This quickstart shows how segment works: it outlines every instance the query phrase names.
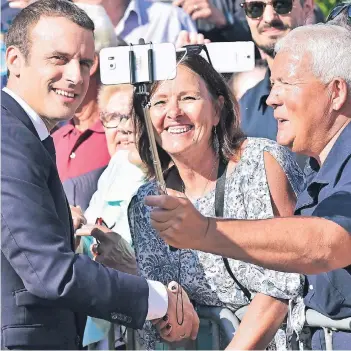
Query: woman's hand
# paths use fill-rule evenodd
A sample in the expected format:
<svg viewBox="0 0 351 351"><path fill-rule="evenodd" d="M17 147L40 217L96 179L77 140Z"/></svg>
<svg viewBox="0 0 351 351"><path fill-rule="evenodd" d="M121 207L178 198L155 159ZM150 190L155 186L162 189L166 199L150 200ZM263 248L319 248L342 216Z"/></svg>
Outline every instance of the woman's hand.
<svg viewBox="0 0 351 351"><path fill-rule="evenodd" d="M176 48L180 48L187 45L203 44L207 44L210 43L210 40L205 38L203 34L194 32L190 32L183 30L179 32L175 45Z"/></svg>
<svg viewBox="0 0 351 351"><path fill-rule="evenodd" d="M167 188L167 195L146 196L145 203L148 206L154 207L150 215L152 227L156 229L164 240L170 245L179 248L197 248L197 243L201 242L206 235L210 224L210 219L202 215L184 195L185 194Z"/></svg>

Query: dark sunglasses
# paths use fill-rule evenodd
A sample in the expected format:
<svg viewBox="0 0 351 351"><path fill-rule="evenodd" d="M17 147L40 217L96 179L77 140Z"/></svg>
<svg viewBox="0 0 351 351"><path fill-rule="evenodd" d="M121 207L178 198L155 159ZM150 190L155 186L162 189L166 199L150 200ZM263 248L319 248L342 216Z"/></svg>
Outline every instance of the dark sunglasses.
<svg viewBox="0 0 351 351"><path fill-rule="evenodd" d="M244 9L246 16L253 19L256 19L261 18L267 5L272 5L275 12L279 15L284 15L288 14L292 11L293 5L293 0L275 0L268 2L258 1L254 1L244 2L239 5Z"/></svg>
<svg viewBox="0 0 351 351"><path fill-rule="evenodd" d="M347 8L348 10L348 16L350 20L351 18L351 3L346 3L348 4L343 3L341 3L337 5L332 9L327 18L326 21L327 22L334 19L336 17L345 9Z"/></svg>

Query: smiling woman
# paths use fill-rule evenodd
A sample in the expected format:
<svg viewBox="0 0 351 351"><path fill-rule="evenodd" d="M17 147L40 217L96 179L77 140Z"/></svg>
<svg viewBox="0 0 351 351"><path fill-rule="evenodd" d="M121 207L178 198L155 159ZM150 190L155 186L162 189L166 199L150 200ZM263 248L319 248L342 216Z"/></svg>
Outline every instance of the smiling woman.
<svg viewBox="0 0 351 351"><path fill-rule="evenodd" d="M155 131L161 163L167 187L176 190L179 201L189 201L203 215L230 218L255 219L292 214L297 193L303 188L303 177L288 151L274 142L263 139L246 138L239 128L239 122L237 105L228 87L222 78L205 59L197 55L188 55L179 63L175 80L155 83L151 88L150 115ZM172 280L178 280L197 304L227 307L233 311L250 304L246 314L230 345L234 349L264 349L274 339L273 344L280 349L286 348L284 332L277 332L287 313L287 300L294 298L302 292L303 278L299 275L272 271L236 260L228 260L228 269L220 256L193 250L171 251L151 225L156 215L154 210L150 219L151 208L144 204L145 197L159 192L153 179L154 173L144 119L137 95L134 95L135 116L140 154L149 171L150 182L140 187L129 208L129 220L140 273L146 277L161 281L166 284ZM153 330L147 325L143 346L153 349L156 338Z"/></svg>

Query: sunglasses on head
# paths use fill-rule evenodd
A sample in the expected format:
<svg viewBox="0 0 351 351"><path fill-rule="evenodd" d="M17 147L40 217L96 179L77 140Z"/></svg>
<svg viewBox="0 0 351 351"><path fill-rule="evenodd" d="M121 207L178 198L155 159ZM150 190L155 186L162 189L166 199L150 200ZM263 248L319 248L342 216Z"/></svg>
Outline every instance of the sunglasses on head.
<svg viewBox="0 0 351 351"><path fill-rule="evenodd" d="M179 52L183 52L190 56L197 55L199 55L206 59L212 67L212 64L210 56L207 48L205 44L192 44L190 45L186 45L176 51ZM204 52L204 55L202 55L202 52Z"/></svg>
<svg viewBox="0 0 351 351"><path fill-rule="evenodd" d="M274 0L269 2L257 1L242 2L240 5L244 10L247 17L254 19L258 19L258 18L262 17L263 14L267 5L272 5L275 12L279 15L284 15L288 14L292 11L293 5L293 0Z"/></svg>
<svg viewBox="0 0 351 351"><path fill-rule="evenodd" d="M327 18L326 21L327 22L334 19L336 17L345 9L347 8L348 10L348 16L350 20L351 18L351 3L346 3L348 4L343 3L341 3L337 5L332 9Z"/></svg>

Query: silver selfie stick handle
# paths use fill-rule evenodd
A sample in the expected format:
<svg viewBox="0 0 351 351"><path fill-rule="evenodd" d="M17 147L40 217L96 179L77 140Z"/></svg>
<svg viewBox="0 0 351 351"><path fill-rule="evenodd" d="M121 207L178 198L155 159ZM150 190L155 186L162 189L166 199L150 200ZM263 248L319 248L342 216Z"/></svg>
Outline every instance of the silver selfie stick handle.
<svg viewBox="0 0 351 351"><path fill-rule="evenodd" d="M155 176L158 187L161 194L167 194L166 189L166 184L164 179L160 161L157 148L154 131L153 125L151 121L149 108L146 104L146 106L143 106L143 110L146 124L147 132L150 145L150 149L153 162L154 172L155 170Z"/></svg>
<svg viewBox="0 0 351 351"><path fill-rule="evenodd" d="M160 194L166 194L166 186L160 161L158 153L154 130L150 116L149 105L150 86L154 81L154 74L153 70L154 66L153 55L153 48L152 43L149 43L148 56L148 73L149 77L147 82L139 83L136 82L136 60L132 44L128 44L130 48L129 53L130 79L130 83L136 87L136 94L141 96L141 100L145 122L146 124L148 138L150 145L150 150L154 168L156 181ZM145 41L141 38L138 43L141 45L145 45Z"/></svg>

